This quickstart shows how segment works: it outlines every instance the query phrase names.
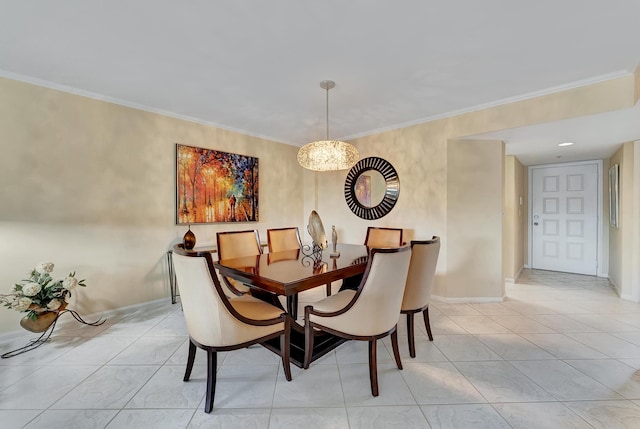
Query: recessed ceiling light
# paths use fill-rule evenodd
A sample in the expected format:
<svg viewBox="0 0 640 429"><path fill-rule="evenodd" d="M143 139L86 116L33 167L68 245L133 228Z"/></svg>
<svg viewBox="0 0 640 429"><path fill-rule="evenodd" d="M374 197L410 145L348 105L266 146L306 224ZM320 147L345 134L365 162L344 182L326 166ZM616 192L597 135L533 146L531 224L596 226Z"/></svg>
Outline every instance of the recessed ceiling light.
<svg viewBox="0 0 640 429"><path fill-rule="evenodd" d="M564 143L560 143L557 145L561 147L566 146L570 146L574 144L573 142L562 142Z"/></svg>

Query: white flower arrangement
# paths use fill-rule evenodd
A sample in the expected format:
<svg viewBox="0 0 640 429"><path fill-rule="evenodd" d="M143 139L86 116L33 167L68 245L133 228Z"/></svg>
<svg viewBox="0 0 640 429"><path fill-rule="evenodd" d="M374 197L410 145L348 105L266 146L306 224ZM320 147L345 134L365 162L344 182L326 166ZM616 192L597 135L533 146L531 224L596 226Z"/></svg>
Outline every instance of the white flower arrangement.
<svg viewBox="0 0 640 429"><path fill-rule="evenodd" d="M23 280L13 286L9 294L0 294L0 302L6 307L21 312L28 312L27 317L32 320L36 319L38 314L44 311L57 311L62 306L69 302L71 295L71 291L78 286L86 287L85 280L78 280L73 272L63 279L53 280L51 274L55 265L51 262L39 263L31 272L29 279Z"/></svg>

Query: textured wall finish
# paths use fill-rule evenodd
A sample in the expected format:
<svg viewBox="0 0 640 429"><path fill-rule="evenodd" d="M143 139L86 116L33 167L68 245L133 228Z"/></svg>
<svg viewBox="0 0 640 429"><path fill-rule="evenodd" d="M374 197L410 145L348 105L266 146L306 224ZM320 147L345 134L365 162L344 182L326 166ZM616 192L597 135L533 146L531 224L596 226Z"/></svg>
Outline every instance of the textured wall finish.
<svg viewBox="0 0 640 429"><path fill-rule="evenodd" d="M616 288L620 296L626 299L637 300L639 286L634 284L633 270L638 264L637 259L634 259L634 254L637 250L640 243L635 243L635 229L638 223L637 212L634 216L634 207L636 203L634 196L634 188L639 185L634 182L634 171L638 166L634 166L634 142L626 142L609 160L609 168L615 164L619 164L619 224L618 228L609 227L609 277ZM609 203L607 198L607 209Z"/></svg>
<svg viewBox="0 0 640 429"><path fill-rule="evenodd" d="M497 298L502 288L502 230L492 225L487 235L465 237L446 237L455 228L469 229L464 217L454 209L459 200L475 197L473 187L451 199L448 181L457 177L459 163L448 159L449 141L481 133L631 107L634 100L634 76L630 76L549 95L373 135L353 140L362 157L377 156L388 160L399 173L401 193L393 212L373 223L357 218L347 207L342 191L347 171L318 174L301 169L296 162L297 148L206 126L111 104L7 79L0 78L0 201L0 286L5 292L37 263L49 260L57 264L56 273L75 270L90 286L76 294L74 306L85 314L168 297L165 251L180 240L186 229L174 225L173 212L175 185L174 146L175 142L260 157L260 223L242 225L248 228L258 228L263 238L267 227L289 225L299 226L304 240L308 241L305 227L310 210L317 208L325 225L336 225L341 242L362 243L368 225L404 227L406 241L440 235L442 243L434 294L447 298ZM496 143L487 148L474 144L458 155L470 161L477 156L494 166L502 165L502 157ZM467 282L468 273L462 272L464 258L478 250L495 256L483 270L474 270L473 282ZM216 231L236 229L237 225L198 225L192 228L200 245L214 242ZM6 310L0 311L0 333L17 329L20 314ZM501 211L502 181L498 182L488 210L495 214ZM494 183L495 169L477 177ZM485 239L496 230L497 241ZM472 216L468 224L476 226L477 218Z"/></svg>
<svg viewBox="0 0 640 429"><path fill-rule="evenodd" d="M186 233L186 226L176 226L173 211L175 200L175 142L254 156L260 159L260 223L200 225L192 227L198 246L215 243L215 232L222 230L258 228L265 242L267 227L303 225L302 172L296 161L297 148L235 133L10 80L0 78L0 122L2 155L0 159L0 261L0 293L7 293L13 283L21 279L39 262L52 260L56 265L55 272L61 276L74 269L89 285L74 295L74 307L87 314L167 297L168 288L165 252ZM18 329L19 313L3 308L0 312L0 332Z"/></svg>
<svg viewBox="0 0 640 429"><path fill-rule="evenodd" d="M474 280L474 284L458 285L461 289L454 292L447 285L452 262L447 259L452 255L464 254L469 248L482 249L493 254L501 262L501 242L496 247L488 249L482 240L469 240L450 243L446 235L450 218L457 215L448 208L448 198L447 177L453 174L447 155L448 140L486 132L553 121L631 107L633 103L634 76L626 76L621 78L508 104L360 138L352 141L360 151L361 157L378 156L389 161L398 172L400 180L400 195L397 205L390 214L376 221L366 221L358 218L350 212L343 197L337 200L335 195L342 195L342 189L347 172L339 172L322 175L319 181L318 198L318 210L325 223L335 224L342 241L363 242L367 225L404 227L407 240L428 238L434 235L442 235L442 246L438 264L434 294L443 297L477 297L476 284L483 284L493 291L502 288L502 280L495 284L502 274L487 270ZM483 151L479 148L469 148L468 156L472 157L475 150ZM313 205L309 195L305 200L308 207ZM494 192L502 194L501 184ZM473 197L474 189L469 189L469 197ZM523 207L525 217L527 208L526 203Z"/></svg>

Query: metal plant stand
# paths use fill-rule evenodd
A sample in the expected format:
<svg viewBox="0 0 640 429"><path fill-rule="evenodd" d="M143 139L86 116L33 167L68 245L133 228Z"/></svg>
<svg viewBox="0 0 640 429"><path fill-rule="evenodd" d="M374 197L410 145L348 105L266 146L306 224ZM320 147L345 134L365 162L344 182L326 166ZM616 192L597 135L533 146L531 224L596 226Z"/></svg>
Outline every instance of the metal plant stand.
<svg viewBox="0 0 640 429"><path fill-rule="evenodd" d="M68 313L72 315L77 321L83 324L91 326L98 326L103 324L106 320L106 318L101 318L94 322L87 322L74 310L65 309L59 313L50 326L36 339L30 340L28 344L24 346L1 355L2 359L13 357L32 350L40 346L49 341L50 338L61 315Z"/></svg>

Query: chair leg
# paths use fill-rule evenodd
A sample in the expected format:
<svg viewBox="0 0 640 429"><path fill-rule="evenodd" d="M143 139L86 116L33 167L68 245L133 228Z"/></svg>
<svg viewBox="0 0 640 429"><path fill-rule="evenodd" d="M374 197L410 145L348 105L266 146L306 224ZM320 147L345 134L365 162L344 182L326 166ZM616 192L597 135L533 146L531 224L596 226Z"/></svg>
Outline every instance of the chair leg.
<svg viewBox="0 0 640 429"><path fill-rule="evenodd" d="M189 380L192 370L195 358L196 349L196 345L190 340L189 341L189 347L187 364L185 374L183 380L184 382L189 381Z"/></svg>
<svg viewBox="0 0 640 429"><path fill-rule="evenodd" d="M433 338L430 325L429 317L428 306L423 312L423 316L426 330L427 330L429 341L433 341Z"/></svg>
<svg viewBox="0 0 640 429"><path fill-rule="evenodd" d="M290 326L289 317L285 315L285 328L283 333L280 337L280 342L281 354L284 372L287 382L292 380L290 365Z"/></svg>
<svg viewBox="0 0 640 429"><path fill-rule="evenodd" d="M414 322L414 313L407 313L407 331L409 351L411 358L415 358L416 354L415 349L415 345Z"/></svg>
<svg viewBox="0 0 640 429"><path fill-rule="evenodd" d="M375 397L379 395L378 389L377 370L377 343L376 339L374 339L369 341L369 364L370 380L372 395Z"/></svg>
<svg viewBox="0 0 640 429"><path fill-rule="evenodd" d="M299 304L298 294L294 294L286 297L287 307L287 311L290 315L293 320L296 320L298 315L298 302Z"/></svg>
<svg viewBox="0 0 640 429"><path fill-rule="evenodd" d="M216 380L217 360L217 353L211 350L207 350L207 383L205 405L205 412L210 414L213 409L214 400L215 394Z"/></svg>
<svg viewBox="0 0 640 429"><path fill-rule="evenodd" d="M327 283L326 286L326 295L327 297L331 295L332 291L332 285L331 283Z"/></svg>
<svg viewBox="0 0 640 429"><path fill-rule="evenodd" d="M312 354L314 343L314 333L311 324L308 320L308 314L305 314L305 349L303 369L308 369L311 361Z"/></svg>
<svg viewBox="0 0 640 429"><path fill-rule="evenodd" d="M392 332L391 337L392 346L394 354L394 356L398 369L402 370L403 369L401 361L398 343L397 327L396 325L396 329Z"/></svg>

